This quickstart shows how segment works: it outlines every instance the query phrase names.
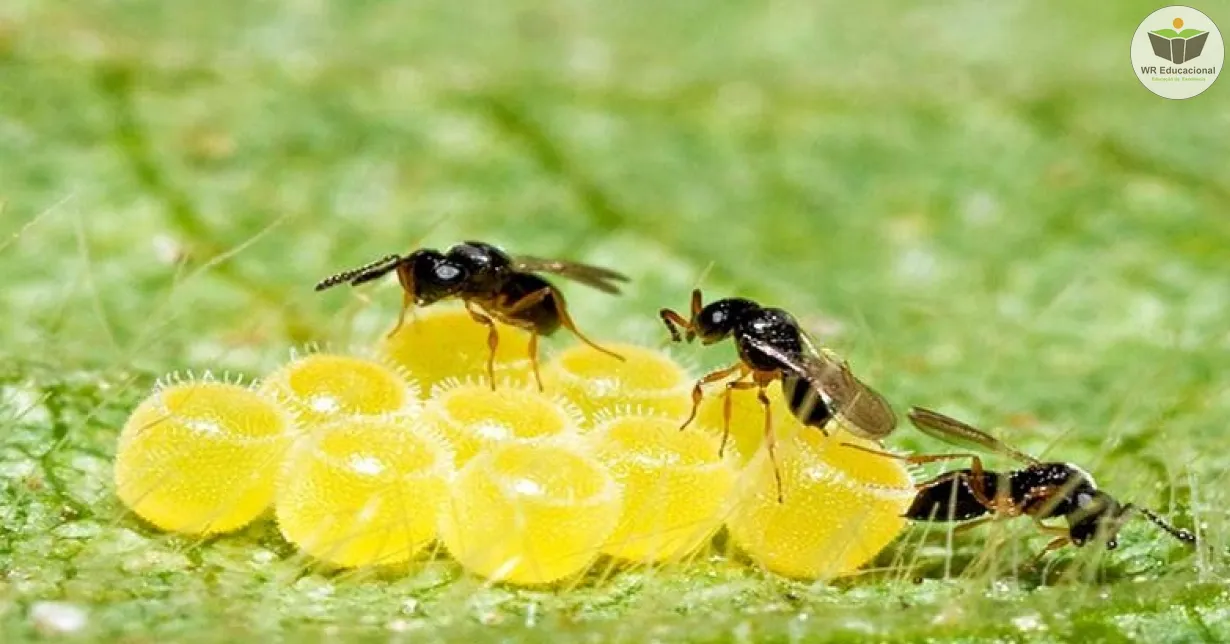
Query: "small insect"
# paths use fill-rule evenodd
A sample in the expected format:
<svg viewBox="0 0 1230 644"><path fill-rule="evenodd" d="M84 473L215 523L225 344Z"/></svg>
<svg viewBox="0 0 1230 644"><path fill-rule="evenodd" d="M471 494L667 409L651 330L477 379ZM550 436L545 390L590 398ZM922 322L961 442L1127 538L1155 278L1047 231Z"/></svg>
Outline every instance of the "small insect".
<svg viewBox="0 0 1230 644"><path fill-rule="evenodd" d="M831 420L838 419L854 434L868 439L881 439L896 427L896 418L891 408L881 395L854 377L847 363L829 351L817 349L795 319L783 309L765 307L744 298L725 298L703 306L702 293L697 289L692 292L690 320L670 309L662 309L659 314L675 342L690 342L699 337L702 344L709 345L731 337L741 358L739 363L707 374L696 382L692 390L693 408L681 428L686 428L694 419L703 396L703 386L736 375L725 387L723 405L725 426L722 441L723 452L728 438L731 410L730 390L758 388L758 398L764 409L765 443L774 466L779 500L782 500L781 477L777 464L769 400L764 389L779 377L788 405L797 418L805 424L821 429Z"/></svg>
<svg viewBox="0 0 1230 644"><path fill-rule="evenodd" d="M322 291L344 283L356 286L396 272L403 290L403 304L397 324L389 334L393 335L404 323L407 312L415 306L428 306L441 300L456 298L461 300L473 320L488 327L489 357L487 367L491 388L495 388L494 361L499 339L494 319L530 331L529 355L538 389L543 389L538 367L538 336L551 335L562 326L594 349L621 360L621 356L596 344L579 331L570 316L563 296L554 286L535 273L548 273L568 278L610 294L620 294L617 282L626 282L629 278L612 270L580 263L523 256L511 256L493 245L476 241L465 241L442 252L432 249L418 249L406 255L389 255L362 266L327 277L316 285L315 290Z"/></svg>
<svg viewBox="0 0 1230 644"><path fill-rule="evenodd" d="M963 458L971 458L971 467L946 472L917 485L917 495L904 516L915 521L944 522L967 522L958 529L964 530L991 520L1024 516L1030 516L1044 533L1055 535L1038 557L1069 544L1081 546L1100 536L1106 539L1107 550L1117 548L1117 535L1124 522L1136 511L1180 541L1194 546L1198 540L1192 532L1172 526L1153 511L1130 503L1122 504L1098 488L1092 476L1074 464L1058 462L1043 462L1014 449L982 431L955 419L927 409L915 407L908 412L911 422L924 433L958 446L984 449L1013 459L1025 465L1023 469L1000 473L984 469L979 456L969 453L911 456L893 455L850 444L846 446L920 464ZM1044 519L1065 518L1068 527L1045 525Z"/></svg>

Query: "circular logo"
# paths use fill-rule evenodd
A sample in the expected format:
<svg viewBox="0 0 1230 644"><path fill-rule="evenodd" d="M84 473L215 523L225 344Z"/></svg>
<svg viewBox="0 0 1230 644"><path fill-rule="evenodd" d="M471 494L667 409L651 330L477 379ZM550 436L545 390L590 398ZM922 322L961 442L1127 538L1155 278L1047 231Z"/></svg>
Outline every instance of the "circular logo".
<svg viewBox="0 0 1230 644"><path fill-rule="evenodd" d="M1136 30L1131 45L1131 57L1134 70L1141 83L1153 93L1168 99L1186 99L1200 94L1214 82L1220 73L1224 58L1224 42L1218 28L1204 13L1189 7L1176 5L1159 9L1148 16Z"/></svg>

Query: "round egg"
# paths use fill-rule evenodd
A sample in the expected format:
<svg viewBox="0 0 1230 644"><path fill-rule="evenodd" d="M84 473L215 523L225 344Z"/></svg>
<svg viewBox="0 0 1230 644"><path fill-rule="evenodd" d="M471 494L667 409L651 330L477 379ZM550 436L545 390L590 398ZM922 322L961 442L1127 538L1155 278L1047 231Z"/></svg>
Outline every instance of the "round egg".
<svg viewBox="0 0 1230 644"><path fill-rule="evenodd" d="M572 445L559 442L505 443L477 455L459 472L449 501L440 516L440 537L451 555L468 570L491 580L521 585L547 584L581 573L590 565L617 526L622 505L622 490L602 463Z"/></svg>
<svg viewBox="0 0 1230 644"><path fill-rule="evenodd" d="M778 441L778 465L782 478L783 502L779 502L773 467L765 450L756 451L739 482L733 510L726 524L733 542L762 567L785 576L806 579L825 579L850 574L871 560L903 530L907 523L903 516L915 493L909 473L901 461L840 445L846 441L879 450L875 443L858 439L843 432L827 437L814 428L799 427L793 437Z"/></svg>
<svg viewBox="0 0 1230 644"><path fill-rule="evenodd" d="M374 415L411 412L419 407L419 385L396 366L380 360L356 356L327 353L310 353L295 358L266 377L261 386L261 392L276 398L295 412L304 425L314 425L342 417L357 415Z"/></svg>
<svg viewBox="0 0 1230 644"><path fill-rule="evenodd" d="M437 387L425 410L424 420L438 429L454 448L459 466L464 464L480 451L507 441L531 441L575 433L581 415L569 401L540 392L534 386L504 383L493 391L487 383L471 382L445 383Z"/></svg>
<svg viewBox="0 0 1230 644"><path fill-rule="evenodd" d="M734 456L718 457L718 439L703 432L679 431L678 420L651 415L627 415L613 418L599 426L589 437L594 455L607 466L624 491L624 505L619 524L602 549L605 554L636 562L654 562L678 560L694 552L708 541L721 525L726 513L737 472Z"/></svg>
<svg viewBox="0 0 1230 644"><path fill-rule="evenodd" d="M408 371L423 387L423 393L429 393L433 387L447 381L472 379L487 382L487 363L490 352L488 344L488 327L474 321L465 310L445 305L438 305L416 310L413 318L408 318L403 326L391 336L381 339L378 346L379 353ZM523 329L496 322L498 342L494 361L496 380L528 384L534 384L528 350L531 335Z"/></svg>
<svg viewBox="0 0 1230 644"><path fill-rule="evenodd" d="M436 538L436 518L443 506L452 472L453 454L444 440L412 417L367 417L341 418L324 425L295 447L279 475L275 508L279 528L286 539L314 558L344 567L391 564L408 561Z"/></svg>
<svg viewBox="0 0 1230 644"><path fill-rule="evenodd" d="M690 393L693 381L689 374L665 352L629 344L612 344L608 348L626 359L621 361L583 344L573 346L557 355L544 370L544 380L549 391L556 391L576 405L590 424L628 410L640 410L682 420L691 409Z"/></svg>
<svg viewBox="0 0 1230 644"><path fill-rule="evenodd" d="M191 534L217 534L239 529L253 520L268 508L274 494L275 476L297 429L292 415L275 402L244 386L206 380L193 382L180 382L162 387L136 407L120 433L114 467L117 496L137 515L161 529Z"/></svg>

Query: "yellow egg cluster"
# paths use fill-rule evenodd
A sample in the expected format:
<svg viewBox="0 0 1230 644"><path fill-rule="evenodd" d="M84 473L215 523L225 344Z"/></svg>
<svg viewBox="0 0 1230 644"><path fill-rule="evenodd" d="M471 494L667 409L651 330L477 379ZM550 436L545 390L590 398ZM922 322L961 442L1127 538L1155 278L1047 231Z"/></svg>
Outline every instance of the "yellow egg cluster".
<svg viewBox="0 0 1230 644"><path fill-rule="evenodd" d="M436 518L446 498L447 486L453 471L453 453L445 440L408 419L393 417L362 417L337 420L322 426L297 446L282 468L278 483L276 518L284 537L317 559L341 566L400 563L409 559L435 540Z"/></svg>
<svg viewBox="0 0 1230 644"><path fill-rule="evenodd" d="M161 383L153 394L136 408L121 431L115 463L116 494L137 515L164 530L197 534L225 533L245 526L266 510L273 498L277 469L297 429L293 416L273 401L244 386L207 379Z"/></svg>
<svg viewBox="0 0 1230 644"><path fill-rule="evenodd" d="M608 347L625 358L622 362L587 345L576 345L560 353L545 369L544 378L548 390L556 391L579 408L591 424L604 416L614 415L631 408L658 412L665 416L683 416L690 408L690 394L693 378L667 354L650 348L627 344L613 344Z"/></svg>
<svg viewBox="0 0 1230 644"><path fill-rule="evenodd" d="M291 360L288 364L268 375L260 388L262 392L281 400L295 413L303 424L312 425L350 416L410 413L419 408L419 384L400 368L383 360L328 353L309 353Z"/></svg>
<svg viewBox="0 0 1230 644"><path fill-rule="evenodd" d="M391 336L380 339L377 348L379 353L411 374L422 385L424 395L442 383L473 378L487 379L486 366L489 354L487 328L474 322L464 310L446 307L435 307L416 312L416 319L408 321ZM495 356L496 380L528 384L532 383L532 368L527 351L531 335L523 329L496 322L498 341Z"/></svg>
<svg viewBox="0 0 1230 644"><path fill-rule="evenodd" d="M458 467L463 465L479 452L501 443L513 441L528 442L575 433L580 425L580 413L566 401L540 392L533 385L506 383L493 391L489 385L472 382L448 382L436 387L435 394L427 404L424 420L441 433L455 448Z"/></svg>
<svg viewBox="0 0 1230 644"><path fill-rule="evenodd" d="M549 583L582 572L595 557L616 526L623 501L623 491L601 463L577 447L561 443L510 443L499 445L471 460L455 480L453 495L441 517L440 536L449 553L468 569L493 580L532 585Z"/></svg>
<svg viewBox="0 0 1230 644"><path fill-rule="evenodd" d="M338 567L398 564L430 551L435 542L470 572L508 584L541 585L577 577L600 556L632 564L679 562L702 551L725 525L734 544L765 569L796 578L822 578L848 574L869 561L900 532L913 489L906 471L896 460L840 446L855 439L802 426L788 410L776 385L769 392L786 502L780 503L764 443L763 411L754 391L710 387L692 426L679 430L692 408L691 390L695 377L664 352L628 344L608 347L627 358L621 362L582 344L567 349L542 364L544 391L537 389L527 355L528 333L500 325L494 383L487 377L488 331L459 309L424 312L378 343L372 356L318 351L295 357L254 387L211 381L183 381L163 385L134 411L120 437L114 472L119 497L134 513L161 529L193 534L215 534L239 529L270 508L284 537L313 559ZM729 443L722 449L723 430L729 424Z"/></svg>
<svg viewBox="0 0 1230 644"><path fill-rule="evenodd" d="M625 502L618 526L603 548L604 553L627 560L648 562L676 560L692 553L709 540L721 525L737 475L736 467L731 459L718 456L718 442L704 432L680 432L677 419L653 415L630 414L615 417L596 428L590 437L595 455L611 472L624 489Z"/></svg>

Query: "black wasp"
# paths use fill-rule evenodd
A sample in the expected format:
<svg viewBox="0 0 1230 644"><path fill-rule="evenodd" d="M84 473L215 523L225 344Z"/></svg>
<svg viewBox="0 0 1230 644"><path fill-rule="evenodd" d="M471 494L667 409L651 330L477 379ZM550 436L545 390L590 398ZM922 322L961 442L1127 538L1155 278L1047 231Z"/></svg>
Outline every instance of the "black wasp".
<svg viewBox="0 0 1230 644"><path fill-rule="evenodd" d="M764 432L777 483L779 502L782 498L781 480L776 461L775 438L771 432L770 402L764 389L776 379L781 379L783 392L791 410L803 424L822 429L830 420L837 419L853 434L870 439L879 439L891 433L896 425L896 418L891 408L881 395L854 377L847 363L830 352L817 349L794 318L784 310L762 306L748 299L726 298L704 305L698 288L692 292L690 320L670 309L661 309L660 316L676 342L698 338L705 346L733 337L740 359L740 363L707 374L697 381L692 392L693 408L682 427L692 423L703 396L703 386L736 375L724 390L724 419L723 450L728 439L731 410L730 390L756 388L765 413Z"/></svg>
<svg viewBox="0 0 1230 644"><path fill-rule="evenodd" d="M579 331L570 316L563 296L553 285L534 273L549 273L568 278L610 294L620 294L617 282L625 282L629 278L612 270L580 263L527 256L511 256L493 245L476 241L465 241L442 252L432 249L418 249L407 255L389 255L365 265L327 277L316 285L315 290L320 291L345 283L356 286L395 271L403 289L403 306L391 336L403 325L407 311L414 306L426 306L450 298L460 299L473 320L488 327L489 356L487 370L491 385L495 389L494 360L499 338L493 319L530 331L529 354L538 388L543 389L537 362L539 336L552 334L562 326L594 349L621 360L621 356L596 344Z"/></svg>
<svg viewBox="0 0 1230 644"><path fill-rule="evenodd" d="M917 464L964 458L970 458L971 467L946 472L917 485L917 495L904 516L915 521L948 522L967 522L961 530L995 519L1030 516L1044 532L1055 536L1038 556L1070 544L1081 546L1098 537L1105 538L1107 549L1117 548L1117 535L1122 525L1136 511L1172 536L1188 544L1196 544L1196 536L1189 531L1172 526L1153 511L1130 503L1124 504L1098 488L1092 476L1073 463L1043 462L1012 448L986 433L960 421L931 410L915 407L908 412L911 422L924 433L958 446L980 448L1014 459L1024 465L1023 469L1000 473L984 469L980 457L971 453L914 456L906 457L884 454ZM1068 527L1044 525L1041 521L1053 518L1065 518ZM846 445L871 452L860 446Z"/></svg>

